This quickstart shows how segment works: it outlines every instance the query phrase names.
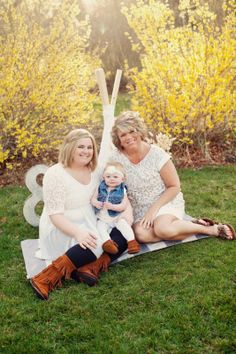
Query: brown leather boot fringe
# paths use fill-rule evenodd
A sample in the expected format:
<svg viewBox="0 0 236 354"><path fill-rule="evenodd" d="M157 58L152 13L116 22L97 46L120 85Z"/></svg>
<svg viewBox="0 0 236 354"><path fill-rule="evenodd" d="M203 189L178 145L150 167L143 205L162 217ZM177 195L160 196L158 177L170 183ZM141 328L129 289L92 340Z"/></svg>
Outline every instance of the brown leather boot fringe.
<svg viewBox="0 0 236 354"><path fill-rule="evenodd" d="M97 260L79 268L77 270L80 281L85 283L90 286L93 286L97 284L100 272L102 271L106 272L108 269L108 267L111 262L111 260L108 254L104 253Z"/></svg>
<svg viewBox="0 0 236 354"><path fill-rule="evenodd" d="M69 258L65 255L58 258L58 259L52 262L52 265L56 268L58 272L62 274L62 276L66 279L70 279L72 271L76 268Z"/></svg>
<svg viewBox="0 0 236 354"><path fill-rule="evenodd" d="M52 262L52 264L30 280L30 282L36 294L40 299L44 300L48 300L49 292L53 290L57 287L62 287L62 281L61 283L62 278L69 279L72 272L76 268L69 258L65 254Z"/></svg>

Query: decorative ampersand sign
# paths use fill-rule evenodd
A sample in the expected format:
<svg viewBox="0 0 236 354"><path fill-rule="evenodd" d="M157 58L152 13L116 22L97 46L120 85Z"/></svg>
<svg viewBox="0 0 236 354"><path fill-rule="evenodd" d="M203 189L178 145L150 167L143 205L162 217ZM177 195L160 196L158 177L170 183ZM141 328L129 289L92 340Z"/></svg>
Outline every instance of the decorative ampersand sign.
<svg viewBox="0 0 236 354"><path fill-rule="evenodd" d="M37 181L37 177L42 174L44 175L48 168L49 167L43 164L39 164L29 169L26 174L25 179L25 183L27 187L32 194L27 199L24 204L23 210L23 214L27 222L31 225L36 227L40 224L39 223L40 216L36 213L35 209L38 203L43 200L42 186L39 185Z"/></svg>

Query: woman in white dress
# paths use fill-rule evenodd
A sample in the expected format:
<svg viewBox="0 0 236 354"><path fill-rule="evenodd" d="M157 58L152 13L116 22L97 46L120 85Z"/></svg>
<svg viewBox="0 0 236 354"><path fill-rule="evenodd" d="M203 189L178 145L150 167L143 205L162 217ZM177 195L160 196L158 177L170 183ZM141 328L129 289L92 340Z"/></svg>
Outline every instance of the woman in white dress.
<svg viewBox="0 0 236 354"><path fill-rule="evenodd" d="M106 162L110 144L110 133L113 120L112 107L108 106L104 116L104 129L99 157L102 163L98 168L97 161L97 149L94 137L86 129L76 129L70 132L65 138L60 151L58 163L48 169L43 180L43 186L44 206L39 226L40 246L37 256L44 259L53 261L51 265L30 280L32 286L40 299L47 300L51 290L61 283L62 278L71 278L86 283L91 286L97 283L100 270L107 270L109 264L123 253L127 246L127 241L116 228L112 230L111 237L118 246L118 253L114 255L102 254L101 242L96 226L97 220L90 200L100 182L103 166Z"/></svg>
<svg viewBox="0 0 236 354"><path fill-rule="evenodd" d="M146 135L146 127L138 112L128 111L120 115L115 121L112 131L112 139L116 149L110 157L112 161L120 162L124 167L126 175L126 182L128 189L128 194L134 213L134 229L137 240L142 243L155 242L162 240L183 240L193 234L206 234L210 236L220 237L224 239L231 240L235 238L235 231L231 225L217 223L207 218L191 221L184 220L185 210L185 205L180 186L180 181L176 170L168 154L162 149L145 141Z"/></svg>

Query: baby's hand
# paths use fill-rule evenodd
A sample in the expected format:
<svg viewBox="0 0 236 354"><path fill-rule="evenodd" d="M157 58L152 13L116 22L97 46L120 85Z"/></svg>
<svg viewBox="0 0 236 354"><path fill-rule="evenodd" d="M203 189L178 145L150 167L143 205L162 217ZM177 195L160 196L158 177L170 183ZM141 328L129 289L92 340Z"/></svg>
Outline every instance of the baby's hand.
<svg viewBox="0 0 236 354"><path fill-rule="evenodd" d="M109 202L104 202L104 208L108 210L111 210L119 212L123 211L123 209L121 205L122 204L113 204Z"/></svg>
<svg viewBox="0 0 236 354"><path fill-rule="evenodd" d="M93 201L93 203L92 203L94 207L96 207L98 209L102 209L103 207L103 205L104 203L100 201L96 200L97 201Z"/></svg>
<svg viewBox="0 0 236 354"><path fill-rule="evenodd" d="M112 203L108 202L104 202L103 207L106 209L113 210L114 205Z"/></svg>
<svg viewBox="0 0 236 354"><path fill-rule="evenodd" d="M117 209L117 205L113 204L109 202L104 202L104 205L103 205L105 209L110 210L119 211Z"/></svg>

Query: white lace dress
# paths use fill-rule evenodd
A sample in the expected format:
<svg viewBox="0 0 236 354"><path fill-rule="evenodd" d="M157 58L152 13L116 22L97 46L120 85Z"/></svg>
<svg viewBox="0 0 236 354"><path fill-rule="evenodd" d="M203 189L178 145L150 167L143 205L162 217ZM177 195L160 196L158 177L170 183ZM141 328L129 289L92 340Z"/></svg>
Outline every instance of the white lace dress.
<svg viewBox="0 0 236 354"><path fill-rule="evenodd" d="M72 222L80 227L93 232L97 235L96 222L96 217L90 202L90 200L100 180L100 174L98 169L92 173L90 183L87 185L82 184L71 176L60 163L58 163L48 169L44 177L43 184L44 206L40 221L39 228L40 250L36 253L39 258L51 260L55 259L66 252L66 251L77 243L75 239L68 236L63 233L58 229L54 225L51 221L49 216L52 215L62 213ZM94 252L97 257L101 255L102 253L101 245L98 237L98 244Z"/></svg>
<svg viewBox="0 0 236 354"><path fill-rule="evenodd" d="M110 160L120 162L124 167L126 175L126 180L125 182L128 188L128 194L134 213L134 222L140 221L149 208L161 195L165 190L165 186L159 172L166 162L170 159L170 155L160 148L154 145L151 145L150 149L144 159L137 164L133 164L126 156L116 149L111 155ZM157 215L169 214L174 215L180 219L183 219L185 213L184 209L185 203L181 191L172 201L166 204L158 211Z"/></svg>
<svg viewBox="0 0 236 354"><path fill-rule="evenodd" d="M39 250L36 251L36 257L51 261L64 254L66 251L77 243L75 239L66 235L54 226L50 219L50 215L61 213L65 215L70 221L89 231L90 230L99 236L96 226L97 220L92 206L90 202L91 198L100 182L100 178L105 164L111 150L111 145L110 132L114 119L114 115L108 112L104 117L104 122L105 126L102 139L98 166L95 171L91 173L91 179L88 185L82 184L71 176L60 163L58 163L49 168L45 174L43 181L43 192L44 206L39 225ZM98 258L102 253L101 240L98 236L97 248L92 251Z"/></svg>

